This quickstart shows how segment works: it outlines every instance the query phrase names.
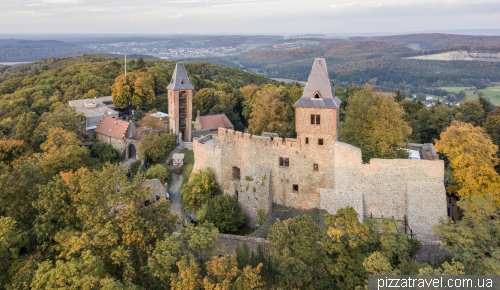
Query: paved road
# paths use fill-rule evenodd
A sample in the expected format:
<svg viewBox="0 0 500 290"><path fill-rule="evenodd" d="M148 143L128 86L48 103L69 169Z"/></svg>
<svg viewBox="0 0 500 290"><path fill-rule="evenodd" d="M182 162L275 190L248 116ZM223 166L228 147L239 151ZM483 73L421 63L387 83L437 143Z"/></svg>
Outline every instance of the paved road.
<svg viewBox="0 0 500 290"><path fill-rule="evenodd" d="M179 217L181 217L182 211L182 203L181 190L183 178L182 175L173 174L172 177L172 181L169 190L170 197L170 201L172 206L172 211L176 213Z"/></svg>
<svg viewBox="0 0 500 290"><path fill-rule="evenodd" d="M179 175L174 173L172 176L172 181L170 185L170 187L168 191L170 195L170 200L172 207L172 211L174 211L180 218L182 214L182 200L181 191L183 178L182 175ZM182 143L177 146L171 153L167 159L167 164L168 164L174 153L179 153L184 147L184 143Z"/></svg>

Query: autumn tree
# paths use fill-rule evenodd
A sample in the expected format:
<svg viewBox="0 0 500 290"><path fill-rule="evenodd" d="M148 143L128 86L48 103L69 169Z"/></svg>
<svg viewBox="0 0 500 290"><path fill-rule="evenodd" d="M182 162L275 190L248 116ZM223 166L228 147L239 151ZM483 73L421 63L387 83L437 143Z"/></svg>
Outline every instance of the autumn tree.
<svg viewBox="0 0 500 290"><path fill-rule="evenodd" d="M67 171L71 169L76 170L81 167L84 167L89 157L89 150L81 145L81 141L77 139L76 134L72 132L69 132L61 128L49 129L49 133L46 141L39 146L44 151L40 156L40 162L42 169L47 176L50 177L62 171Z"/></svg>
<svg viewBox="0 0 500 290"><path fill-rule="evenodd" d="M154 109L152 109L143 117L138 121L138 126L143 127L140 133L141 133L139 137L143 137L145 134L154 133L158 134L162 133L166 133L169 131L168 127L162 119L163 118L157 118L152 115L158 113L158 110Z"/></svg>
<svg viewBox="0 0 500 290"><path fill-rule="evenodd" d="M255 93L258 89L259 87L255 84L250 84L240 88L239 89L245 101L248 100L250 100Z"/></svg>
<svg viewBox="0 0 500 290"><path fill-rule="evenodd" d="M61 128L67 131L72 132L77 135L83 135L84 131L85 118L83 114L77 113L74 107L62 106L57 108L51 112L45 112L38 120L38 125L35 130L34 130L29 142L34 150L41 150L40 145L46 141L48 135L50 130L57 128Z"/></svg>
<svg viewBox="0 0 500 290"><path fill-rule="evenodd" d="M126 77L123 75L118 76L115 80L115 82L111 88L112 90L113 102L116 107L121 108L126 108L130 105L137 107L143 107L153 102L155 98L154 87L155 84L153 76L149 72L136 71L128 73Z"/></svg>
<svg viewBox="0 0 500 290"><path fill-rule="evenodd" d="M211 169L208 166L207 168L192 174L188 182L183 186L182 191L182 195L183 203L188 206L192 208L196 209L200 207L205 203L212 197L219 194L220 190L213 173Z"/></svg>
<svg viewBox="0 0 500 290"><path fill-rule="evenodd" d="M500 208L497 195L487 194L484 196L474 195L465 197L456 203L463 211L463 216L460 221L454 222L450 219L444 221L439 225L434 228L444 243L445 249L453 253L456 260L462 263L466 274L479 275L500 275L500 249Z"/></svg>
<svg viewBox="0 0 500 290"><path fill-rule="evenodd" d="M454 189L459 196L470 196L477 195L484 196L488 193L500 194L500 175L495 171L494 167L498 162L496 155L498 151L498 146L494 144L483 128L479 127L475 127L471 124L457 121L453 121L451 125L441 133L440 140L436 140L436 147L437 151L446 155L450 162L450 166L453 171L453 178L457 185Z"/></svg>
<svg viewBox="0 0 500 290"><path fill-rule="evenodd" d="M398 149L405 146L412 129L408 125L402 118L404 112L400 106L390 97L381 96L374 92L368 85L354 93L349 99L349 103L347 107L345 121L341 123L339 140L361 148L364 163L373 158L399 158L407 156L406 151Z"/></svg>
<svg viewBox="0 0 500 290"><path fill-rule="evenodd" d="M252 134L259 135L263 132L273 132L279 134L280 137L293 137L295 133L294 129L294 112L293 108L290 104L290 95L284 87L279 87L268 85L260 89L254 96L252 102L248 102L251 107L251 111L250 118L248 122L249 126L248 128Z"/></svg>
<svg viewBox="0 0 500 290"><path fill-rule="evenodd" d="M17 140L11 139L9 140L0 140L0 162L10 163L11 162L19 158L20 157L25 153L26 149L26 145L24 141L21 140Z"/></svg>

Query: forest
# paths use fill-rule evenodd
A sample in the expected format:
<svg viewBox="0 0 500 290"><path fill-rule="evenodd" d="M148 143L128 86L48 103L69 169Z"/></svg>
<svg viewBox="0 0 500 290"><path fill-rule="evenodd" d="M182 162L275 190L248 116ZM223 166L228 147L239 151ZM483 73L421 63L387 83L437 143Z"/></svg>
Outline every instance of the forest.
<svg viewBox="0 0 500 290"><path fill-rule="evenodd" d="M170 80L175 62L152 59L128 60L127 78L123 76L123 60L109 56L86 55L69 58L51 58L17 67L0 68L0 254L0 289L364 289L369 274L457 274L500 275L500 177L499 173L500 111L483 98L465 101L459 106L437 105L429 109L417 100L408 100L400 90L384 96L370 86L333 87L341 100L339 140L362 148L364 163L373 158L403 158L400 148L408 142L433 143L446 163L446 178L451 181L446 191L458 197L462 215L459 220L445 219L434 228L449 256L431 263L419 262L412 257L421 246L418 240L397 232L393 219L359 221L358 215L350 206L325 216L325 225L319 226L307 215L276 222L268 231L269 246L252 250L243 244L232 254L222 256L218 241L219 233L237 233L244 219L234 200L221 194L210 170L185 174L186 182L182 191L184 205L201 210L200 224L181 227L167 199L145 205L152 191L142 186L146 178L170 179L170 174L163 165L166 156L175 145L175 136L162 130L146 113L153 109L167 112L166 87ZM194 87L193 110L208 114L226 113L237 129L259 135L263 132L276 132L282 137L295 137L293 104L303 95L299 85L288 85L232 68L220 67L205 63L188 63L185 68ZM90 148L80 145L84 129L83 117L67 105L68 100L90 98L112 94L119 108L119 98L137 97L133 104L138 113L130 119L152 129L143 140L151 167L147 170L139 161L131 172L119 164L121 154L105 143L95 142Z"/></svg>
<svg viewBox="0 0 500 290"><path fill-rule="evenodd" d="M43 58L56 57L64 57L77 55L94 52L93 50L78 46L77 45L55 40L30 40L8 39L0 39L0 50L1 52L0 61L5 62L18 62L37 61Z"/></svg>

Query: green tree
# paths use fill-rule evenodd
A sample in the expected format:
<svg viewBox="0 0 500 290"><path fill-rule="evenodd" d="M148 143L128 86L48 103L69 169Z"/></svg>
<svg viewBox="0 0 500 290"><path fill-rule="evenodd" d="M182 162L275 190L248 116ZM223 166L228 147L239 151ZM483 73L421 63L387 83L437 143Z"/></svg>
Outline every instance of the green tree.
<svg viewBox="0 0 500 290"><path fill-rule="evenodd" d="M199 90L193 97L193 117L196 117L197 113L198 109L199 110L201 115L206 115L210 114L211 111L214 106L218 103L218 99L215 95L215 90L210 88L206 88Z"/></svg>
<svg viewBox="0 0 500 290"><path fill-rule="evenodd" d="M483 197L476 195L468 196L461 199L457 204L463 211L462 221L453 222L450 218L434 228L443 241L446 250L454 253L454 258L463 264L467 274L480 275L500 275L500 208L497 195L487 194Z"/></svg>
<svg viewBox="0 0 500 290"><path fill-rule="evenodd" d="M467 100L460 103L460 106L454 106L453 109L456 120L473 124L475 126L481 126L484 122L486 118L486 113L483 107L477 98L476 100Z"/></svg>
<svg viewBox="0 0 500 290"><path fill-rule="evenodd" d="M126 108L130 105L137 107L144 107L153 102L155 98L154 87L155 82L153 76L147 72L136 71L128 73L126 77L123 75L118 76L115 80L115 82L111 88L112 90L113 102L116 107L121 108Z"/></svg>
<svg viewBox="0 0 500 290"><path fill-rule="evenodd" d="M22 140L26 142L26 143L30 143L31 139L36 128L38 124L37 121L38 121L38 117L36 113L34 112L30 112L24 114L20 116L17 123L15 127L15 132L13 136L16 139Z"/></svg>
<svg viewBox="0 0 500 290"><path fill-rule="evenodd" d="M491 138L494 144L495 144L500 147L500 109L498 108L488 113L486 120L484 124L484 128Z"/></svg>
<svg viewBox="0 0 500 290"><path fill-rule="evenodd" d="M273 132L279 134L280 137L292 137L295 135L294 120L294 113L293 108L290 104L290 97L288 91L283 87L279 87L268 85L262 88L255 94L251 103L251 108L250 119L248 122L249 126L248 128L252 134L259 135L263 132Z"/></svg>
<svg viewBox="0 0 500 290"><path fill-rule="evenodd" d="M165 133L157 134L152 133L147 135L140 143L139 150L150 160L154 163L161 162L163 158L166 158L170 152L174 149L176 140L175 135L169 133Z"/></svg>
<svg viewBox="0 0 500 290"><path fill-rule="evenodd" d="M31 146L34 150L41 150L40 145L46 141L48 135L51 129L60 128L64 129L67 131L72 132L78 135L82 135L85 131L84 125L85 115L76 113L75 107L61 106L63 107L59 107L52 112L45 112L38 120L39 124L36 128L34 132L30 142Z"/></svg>
<svg viewBox="0 0 500 290"><path fill-rule="evenodd" d="M165 166L161 164L157 164L152 166L147 170L146 174L146 178L151 179L160 179L163 183L168 182L166 183L170 184L172 175L172 170L168 167Z"/></svg>
<svg viewBox="0 0 500 290"><path fill-rule="evenodd" d="M349 103L347 108L345 121L340 124L340 140L360 148L362 151L363 161L366 162L373 158L395 158L407 156L404 150L398 149L405 146L411 132L411 129L402 117L404 112L400 106L390 97L378 96L369 86L365 86L364 88L360 89L349 98Z"/></svg>
<svg viewBox="0 0 500 290"><path fill-rule="evenodd" d="M393 97L395 101L399 103L403 102L406 98L406 96L400 91L402 90L396 90Z"/></svg>
<svg viewBox="0 0 500 290"><path fill-rule="evenodd" d="M37 213L31 204L38 198L38 187L46 182L39 166L38 161L33 159L21 160L13 165L7 170L0 170L0 216L7 216L16 220L20 229L26 230L30 229Z"/></svg>
<svg viewBox="0 0 500 290"><path fill-rule="evenodd" d="M310 216L305 215L282 221L278 221L270 227L268 234L268 239L271 245L273 263L273 267L277 272L277 276L276 287L286 289L332 289L333 285L331 277L327 274L326 263L326 254L319 242L321 241L322 233Z"/></svg>
<svg viewBox="0 0 500 290"><path fill-rule="evenodd" d="M181 192L184 205L188 206L191 208L196 209L200 207L214 196L220 194L220 190L213 173L211 169L208 166L207 168L192 174L188 182L183 187Z"/></svg>
<svg viewBox="0 0 500 290"><path fill-rule="evenodd" d="M123 285L107 275L103 263L100 258L91 254L89 250L83 253L81 258L74 258L68 261L58 260L55 265L49 261L44 262L40 264L31 283L31 287L35 289L94 289L98 288L109 289L123 289Z"/></svg>
<svg viewBox="0 0 500 290"><path fill-rule="evenodd" d="M337 211L336 215L325 214L326 233L327 237L324 241L326 250L329 256L328 267L329 273L333 276L339 289L354 289L358 286L364 285L367 277L367 273L363 266L363 262L371 253L369 246L370 239L374 237L368 225L359 221L358 215L352 207L347 207Z"/></svg>
<svg viewBox="0 0 500 290"><path fill-rule="evenodd" d="M10 266L15 260L19 258L21 248L27 244L27 235L18 228L17 223L13 218L0 216L0 253L3 253L0 257L0 287L4 289L9 279L8 271Z"/></svg>
<svg viewBox="0 0 500 290"><path fill-rule="evenodd" d="M119 157L117 150L113 148L110 144L97 141L95 141L90 148L90 152L91 156L97 158L101 163L110 162L114 162L118 161Z"/></svg>
<svg viewBox="0 0 500 290"><path fill-rule="evenodd" d="M500 196L500 175L495 171L494 167L498 162L496 155L498 151L498 147L492 141L483 128L474 126L468 123L463 123L458 121L454 121L446 130L441 133L441 139L436 142L435 146L438 152L445 154L450 162L450 166L453 171L453 177L458 187L451 188L460 196L468 196L477 195L484 196L488 193L493 193Z"/></svg>
<svg viewBox="0 0 500 290"><path fill-rule="evenodd" d="M245 214L239 207L236 198L226 195L216 195L209 199L207 203L203 204L201 209L198 214L198 220L214 224L221 233L236 233L245 223Z"/></svg>

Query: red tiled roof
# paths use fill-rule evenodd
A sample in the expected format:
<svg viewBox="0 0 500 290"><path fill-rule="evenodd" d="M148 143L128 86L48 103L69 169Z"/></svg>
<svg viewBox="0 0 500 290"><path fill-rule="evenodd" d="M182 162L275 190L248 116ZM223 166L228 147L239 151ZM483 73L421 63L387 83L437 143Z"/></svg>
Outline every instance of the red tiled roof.
<svg viewBox="0 0 500 290"><path fill-rule="evenodd" d="M201 128L203 130L209 129L207 130L216 130L220 127L224 128L233 129L234 127L230 120L228 118L224 113L215 115L200 116L200 120Z"/></svg>
<svg viewBox="0 0 500 290"><path fill-rule="evenodd" d="M113 118L106 116L104 116L104 117L99 124L95 130L96 133L98 133L111 137L121 139L125 138L125 135L129 126L129 122L124 121Z"/></svg>

